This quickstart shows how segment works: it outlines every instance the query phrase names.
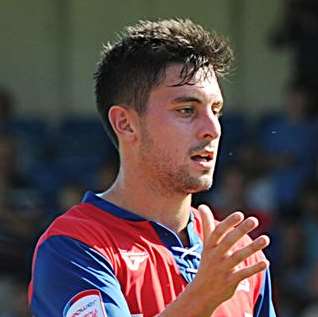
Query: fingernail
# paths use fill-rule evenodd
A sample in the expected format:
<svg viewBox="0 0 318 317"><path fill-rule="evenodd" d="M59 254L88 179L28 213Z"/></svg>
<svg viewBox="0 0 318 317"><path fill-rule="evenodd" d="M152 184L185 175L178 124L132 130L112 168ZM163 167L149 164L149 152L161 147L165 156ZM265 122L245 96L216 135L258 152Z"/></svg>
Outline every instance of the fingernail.
<svg viewBox="0 0 318 317"><path fill-rule="evenodd" d="M258 220L256 218L252 217L250 219L249 217L246 221L246 225L249 227L253 227L258 225Z"/></svg>
<svg viewBox="0 0 318 317"><path fill-rule="evenodd" d="M235 221L243 220L244 218L244 214L241 212L235 212L233 216Z"/></svg>

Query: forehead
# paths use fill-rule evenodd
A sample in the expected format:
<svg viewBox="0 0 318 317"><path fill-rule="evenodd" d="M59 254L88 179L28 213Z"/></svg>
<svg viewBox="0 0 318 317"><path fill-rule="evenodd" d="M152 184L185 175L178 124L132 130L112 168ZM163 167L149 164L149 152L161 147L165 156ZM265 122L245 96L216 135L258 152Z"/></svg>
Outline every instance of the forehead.
<svg viewBox="0 0 318 317"><path fill-rule="evenodd" d="M174 65L168 66L165 72L165 76L159 86L155 87L151 92L150 99L154 99L151 97L160 98L178 98L176 97L187 95L213 102L222 102L223 100L221 91L215 74L212 69L199 69L198 71L190 81L190 82L183 85L179 85L182 80L181 73L182 65L176 64Z"/></svg>
<svg viewBox="0 0 318 317"><path fill-rule="evenodd" d="M172 64L168 66L167 67L165 71L165 76L164 81L166 85L175 85L179 83L182 78L181 77L181 73L183 69L183 64ZM189 81L191 85L197 82L202 81L206 79L211 82L215 79L216 79L215 74L212 67L203 67L198 70L195 74L193 79Z"/></svg>

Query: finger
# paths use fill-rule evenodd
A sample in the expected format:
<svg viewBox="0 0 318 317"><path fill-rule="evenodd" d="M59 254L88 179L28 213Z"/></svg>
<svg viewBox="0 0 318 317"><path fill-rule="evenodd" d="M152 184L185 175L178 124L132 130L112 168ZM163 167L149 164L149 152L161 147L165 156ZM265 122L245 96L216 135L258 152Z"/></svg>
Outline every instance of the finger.
<svg viewBox="0 0 318 317"><path fill-rule="evenodd" d="M270 241L269 237L264 235L259 237L247 246L241 249L234 252L227 260L225 266L229 268L233 268L245 260L252 255L263 249L269 245Z"/></svg>
<svg viewBox="0 0 318 317"><path fill-rule="evenodd" d="M248 233L250 232L257 227L259 223L256 217L249 217L242 222L234 229L226 235L224 236L223 241L219 243L218 248L218 252L223 255L236 243L244 236Z"/></svg>
<svg viewBox="0 0 318 317"><path fill-rule="evenodd" d="M202 204L198 207L198 211L200 212L202 222L203 232L203 239L204 245L208 238L214 230L215 229L214 218L213 214L211 210L207 205Z"/></svg>
<svg viewBox="0 0 318 317"><path fill-rule="evenodd" d="M240 212L236 212L230 215L216 226L210 238L208 243L209 247L215 247L228 232L232 230L240 223L244 220L244 214Z"/></svg>
<svg viewBox="0 0 318 317"><path fill-rule="evenodd" d="M254 275L268 268L269 266L269 262L265 259L264 259L253 265L237 271L234 273L233 274L232 278L234 283L237 284L241 282L241 281Z"/></svg>

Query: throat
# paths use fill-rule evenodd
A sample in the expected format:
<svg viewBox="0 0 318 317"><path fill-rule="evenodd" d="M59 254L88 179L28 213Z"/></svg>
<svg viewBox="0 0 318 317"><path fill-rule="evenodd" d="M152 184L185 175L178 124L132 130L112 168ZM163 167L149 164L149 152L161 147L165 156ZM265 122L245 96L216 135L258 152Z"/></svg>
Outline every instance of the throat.
<svg viewBox="0 0 318 317"><path fill-rule="evenodd" d="M190 246L190 242L187 230L186 228L184 229L178 233L177 234L182 243L184 247L188 247Z"/></svg>

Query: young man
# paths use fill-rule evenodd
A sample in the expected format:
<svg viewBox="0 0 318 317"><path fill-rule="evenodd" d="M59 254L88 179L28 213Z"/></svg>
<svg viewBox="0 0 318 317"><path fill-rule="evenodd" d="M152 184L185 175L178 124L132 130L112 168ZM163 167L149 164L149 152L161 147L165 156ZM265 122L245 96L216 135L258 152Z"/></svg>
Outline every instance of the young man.
<svg viewBox="0 0 318 317"><path fill-rule="evenodd" d="M270 281L267 261L261 251L269 242L268 237L262 236L253 241L246 235L257 226L257 218L245 218L241 212L235 212L221 222L216 222L208 206L200 206L198 211L191 207L191 195L211 187L221 131L219 120L223 102L218 80L227 71L232 60L232 52L227 43L215 33L211 34L189 20L164 20L155 22L143 21L136 26L127 28L126 34L116 43L105 48L95 76L98 108L107 131L118 148L120 156L120 171L112 187L102 194L87 193L82 202L55 220L38 242L34 257L32 281L30 285L30 304L34 316L89 316L104 317L153 316L214 317L237 316L275 316L271 300Z"/></svg>

